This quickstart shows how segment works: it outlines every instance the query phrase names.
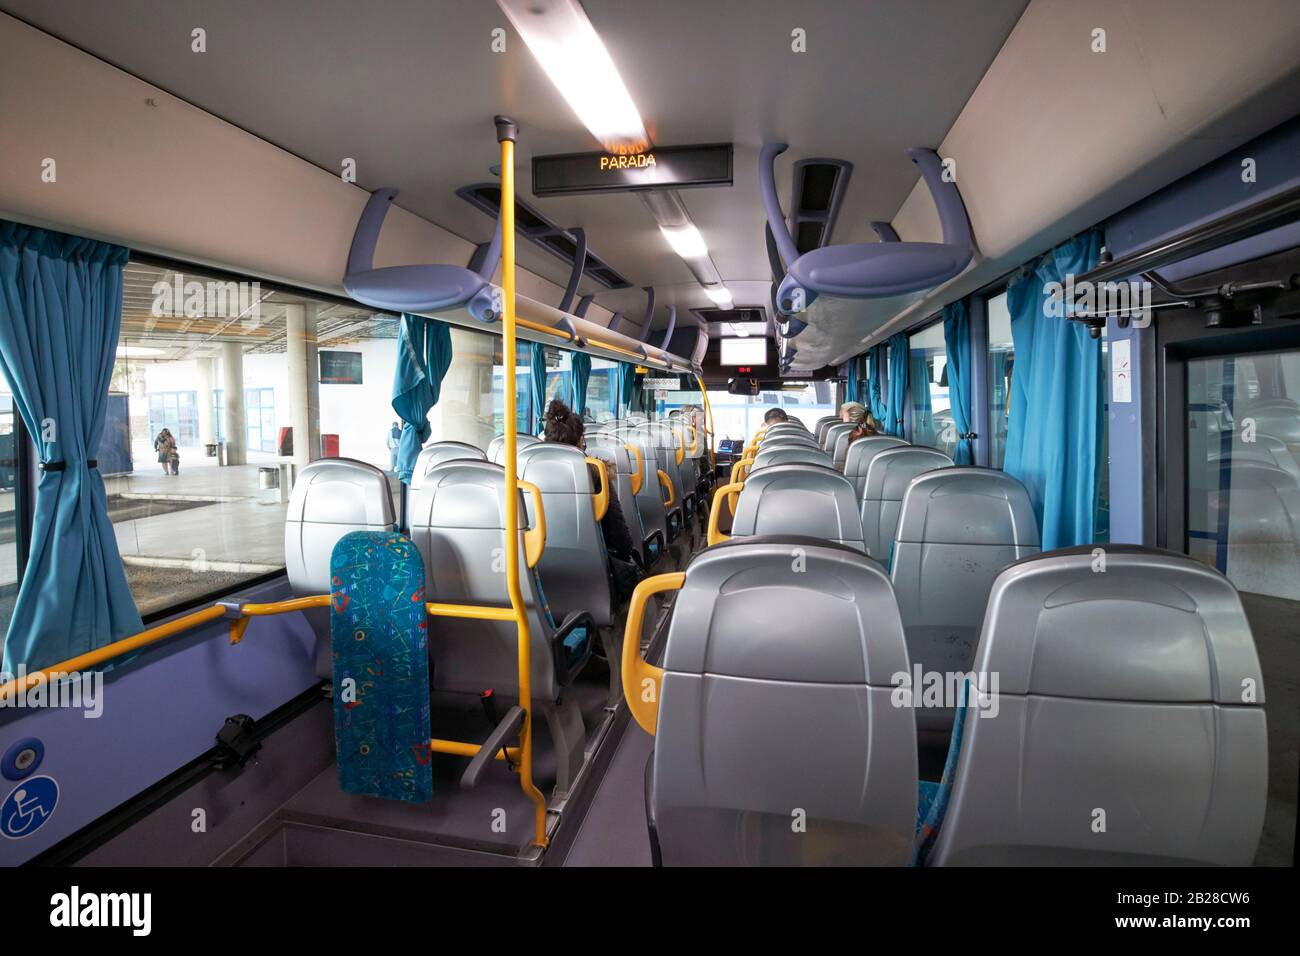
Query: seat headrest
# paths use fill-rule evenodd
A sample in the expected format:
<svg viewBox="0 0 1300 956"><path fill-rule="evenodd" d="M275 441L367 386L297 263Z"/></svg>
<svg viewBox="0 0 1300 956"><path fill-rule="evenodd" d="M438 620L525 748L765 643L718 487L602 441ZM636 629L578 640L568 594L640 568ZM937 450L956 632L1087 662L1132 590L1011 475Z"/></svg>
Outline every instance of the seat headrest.
<svg viewBox="0 0 1300 956"><path fill-rule="evenodd" d="M828 426L820 442L822 448L829 453L833 452L835 444L841 434L852 430L856 427L851 423L836 421Z"/></svg>
<svg viewBox="0 0 1300 956"><path fill-rule="evenodd" d="M908 671L908 660L900 617L890 582L877 563L852 549L805 536L763 535L720 544L697 553L687 566L685 582L675 601L664 666L668 671L782 681L891 686L892 675Z"/></svg>
<svg viewBox="0 0 1300 956"><path fill-rule="evenodd" d="M587 436L587 452L593 457L612 462L615 467L616 474L629 475L633 472L632 458L623 442L616 437L611 435Z"/></svg>
<svg viewBox="0 0 1300 956"><path fill-rule="evenodd" d="M1210 702L1233 705L1264 703L1260 668L1250 628L1237 591L1223 575L1186 556L1151 548L1108 545L1057 550L1017 561L1002 571L992 585L976 669L1000 675L1000 693L1143 702Z"/></svg>
<svg viewBox="0 0 1300 956"><path fill-rule="evenodd" d="M498 464L503 463L505 435L494 437L489 443L486 456L489 461ZM521 449L526 446L540 441L539 437L518 433L516 437L516 450Z"/></svg>
<svg viewBox="0 0 1300 956"><path fill-rule="evenodd" d="M378 468L365 462L342 458L317 460L303 468L293 487L285 520L311 523L380 526L393 526L397 520L387 476Z"/></svg>
<svg viewBox="0 0 1300 956"><path fill-rule="evenodd" d="M952 467L952 458L936 450L918 446L905 445L877 451L868 463L863 493L864 500L901 501L911 481L920 474L941 468Z"/></svg>
<svg viewBox="0 0 1300 956"><path fill-rule="evenodd" d="M422 487L426 473L430 470L446 461L461 459L476 460L487 460L486 454L476 446L458 441L440 441L424 446L418 455L410 481L410 488L415 489Z"/></svg>
<svg viewBox="0 0 1300 956"><path fill-rule="evenodd" d="M503 467L487 461L453 460L438 466L428 473L420 497L412 496L410 522L412 526L452 529L504 529L504 497L505 475ZM521 491L518 514L521 528L527 523L526 511Z"/></svg>
<svg viewBox="0 0 1300 956"><path fill-rule="evenodd" d="M865 477L870 463L876 456L886 450L897 447L907 447L908 443L902 439L893 436L878 435L861 438L850 445L846 457L844 470L845 476Z"/></svg>
<svg viewBox="0 0 1300 956"><path fill-rule="evenodd" d="M739 497L732 528L732 535L779 534L801 533L865 548L861 516L852 484L834 469L822 465L799 463L770 465L752 473L747 479Z"/></svg>
<svg viewBox="0 0 1300 956"><path fill-rule="evenodd" d="M545 494L591 494L593 490L586 456L583 451L573 446L550 442L537 442L518 451L518 475L520 479L533 483Z"/></svg>
<svg viewBox="0 0 1300 956"><path fill-rule="evenodd" d="M1017 479L1000 471L971 467L945 467L936 471L928 471L911 479L904 496L895 540L909 543L1038 547L1040 542L1037 521L1026 489ZM870 468L873 475L881 459L901 452L890 451L880 455Z"/></svg>
<svg viewBox="0 0 1300 956"><path fill-rule="evenodd" d="M814 445L802 443L781 444L770 448L765 444L755 457L751 471L777 464L792 463L804 463L830 467L832 463L831 457Z"/></svg>

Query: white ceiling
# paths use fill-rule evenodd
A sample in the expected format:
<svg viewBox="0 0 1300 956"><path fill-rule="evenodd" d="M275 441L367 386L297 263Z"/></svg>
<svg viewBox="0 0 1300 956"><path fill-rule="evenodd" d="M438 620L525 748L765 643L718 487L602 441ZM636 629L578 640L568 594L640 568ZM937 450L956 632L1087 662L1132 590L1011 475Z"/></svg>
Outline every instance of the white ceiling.
<svg viewBox="0 0 1300 956"><path fill-rule="evenodd" d="M0 8L323 168L337 172L344 157L356 159L359 185L400 187L399 205L475 243L489 238L491 222L454 194L458 186L489 179L497 155L491 117L504 112L520 122L520 195L558 225L585 227L592 250L637 286L657 286L660 327L666 320L665 304L699 308L711 304L661 237L644 207L632 194L536 199L531 196L530 158L535 154L595 149L595 143L546 78L494 3L483 0L169 0L0 0ZM892 219L917 179L902 151L909 146L938 146L1019 17L1027 0L882 0L849 4L832 1L795 5L781 0L658 0L654 3L584 1L658 145L732 141L736 145L734 187L683 191L682 195L738 305L765 303L769 281L756 169L758 147L767 140L787 140L792 149L778 161L778 180L788 192L792 161L813 155L847 159L855 165L834 241L872 241L868 219ZM599 304L639 320L645 299L638 288L613 293L587 281ZM568 272L560 261L524 242L520 264L563 286ZM190 30L206 29L207 53L190 51ZM508 51L490 52L493 29L507 29ZM806 30L807 53L791 53L791 30Z"/></svg>

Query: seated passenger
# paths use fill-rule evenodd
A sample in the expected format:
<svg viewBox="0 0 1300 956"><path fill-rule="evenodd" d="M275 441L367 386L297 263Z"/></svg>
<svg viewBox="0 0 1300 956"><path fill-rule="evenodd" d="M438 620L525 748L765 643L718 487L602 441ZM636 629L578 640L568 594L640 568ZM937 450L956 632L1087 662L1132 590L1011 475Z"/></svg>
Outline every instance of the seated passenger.
<svg viewBox="0 0 1300 956"><path fill-rule="evenodd" d="M765 426L781 422L785 422L789 421L788 415L780 407L773 407L766 412L763 420Z"/></svg>
<svg viewBox="0 0 1300 956"><path fill-rule="evenodd" d="M608 489L609 504L600 523L614 581L616 602L621 604L629 600L636 586L644 575L617 496L614 464L602 458L605 469L605 483ZM545 441L570 445L585 451L584 422L563 402L555 398L548 406L543 419Z"/></svg>
<svg viewBox="0 0 1300 956"><path fill-rule="evenodd" d="M847 423L851 423L856 426L849 434L849 445L860 438L874 436L880 434L879 424L868 409L860 403L849 401L840 406L840 420Z"/></svg>

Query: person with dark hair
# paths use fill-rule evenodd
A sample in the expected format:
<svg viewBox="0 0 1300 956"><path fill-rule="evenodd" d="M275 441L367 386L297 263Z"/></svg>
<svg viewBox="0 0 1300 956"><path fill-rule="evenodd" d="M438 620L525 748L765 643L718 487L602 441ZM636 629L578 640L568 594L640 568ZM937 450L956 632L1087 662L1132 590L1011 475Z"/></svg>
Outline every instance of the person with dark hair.
<svg viewBox="0 0 1300 956"><path fill-rule="evenodd" d="M632 539L624 519L617 493L613 463L599 458L603 463L609 496L608 506L600 524L614 579L616 601L620 604L630 599L633 590L643 576ZM544 441L571 445L585 452L584 423L562 400L552 399L543 417Z"/></svg>
<svg viewBox="0 0 1300 956"><path fill-rule="evenodd" d="M782 409L778 407L773 407L766 412L763 420L765 425L769 425L782 422L787 422L789 419L787 413Z"/></svg>

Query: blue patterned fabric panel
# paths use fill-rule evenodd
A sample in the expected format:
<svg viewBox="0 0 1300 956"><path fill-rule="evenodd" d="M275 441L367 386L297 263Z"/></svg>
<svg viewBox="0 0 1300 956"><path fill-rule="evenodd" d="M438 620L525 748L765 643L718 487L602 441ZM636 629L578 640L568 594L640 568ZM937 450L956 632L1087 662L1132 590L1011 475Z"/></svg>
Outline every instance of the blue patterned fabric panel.
<svg viewBox="0 0 1300 956"><path fill-rule="evenodd" d="M937 840L946 813L956 774L962 744L970 694L975 692L968 677L961 686L959 702L956 710L950 743L941 780L937 783L924 781L919 782L916 830L913 849L909 866L924 866Z"/></svg>
<svg viewBox="0 0 1300 956"><path fill-rule="evenodd" d="M340 786L344 792L412 802L427 802L432 796L430 737L430 686L423 562L413 543L400 533L351 532L338 541L331 558L331 634L333 660L335 738Z"/></svg>

